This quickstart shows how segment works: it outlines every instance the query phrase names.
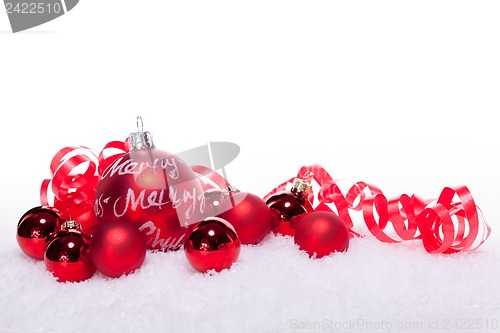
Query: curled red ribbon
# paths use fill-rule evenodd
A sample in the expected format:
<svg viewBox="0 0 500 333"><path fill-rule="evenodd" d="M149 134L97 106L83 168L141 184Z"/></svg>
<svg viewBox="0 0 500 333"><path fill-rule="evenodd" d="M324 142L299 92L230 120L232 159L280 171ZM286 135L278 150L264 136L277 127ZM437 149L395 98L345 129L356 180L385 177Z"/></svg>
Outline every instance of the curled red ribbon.
<svg viewBox="0 0 500 333"><path fill-rule="evenodd" d="M51 178L42 181L40 192L40 201L42 205L52 206L59 210L64 219L73 219L79 222L84 230L92 228L96 223L96 218L94 212L94 202L97 185L99 181L99 176L103 173L105 169L119 157L128 151L127 142L113 141L106 144L99 154L87 147L83 146L74 146L62 148L53 158L50 165L50 170ZM53 200L49 200L49 193L53 195ZM110 151L114 152L107 156Z"/></svg>
<svg viewBox="0 0 500 333"><path fill-rule="evenodd" d="M40 200L42 205L49 205L54 207L60 211L64 219L73 219L81 223L83 228L89 228L95 224L95 217L93 212L94 198L96 189L99 179L97 172L97 154L89 148L82 146L66 147L55 154L51 162L50 167L51 179L46 179L42 181L40 192ZM53 195L53 204L49 204L49 189Z"/></svg>
<svg viewBox="0 0 500 333"><path fill-rule="evenodd" d="M339 186L339 181L335 181L324 168L317 164L302 167L296 176L308 181L315 180L320 187L317 195L318 203L314 210L326 210L333 211L329 205L334 204L338 215L352 232L353 224L349 211L361 211L368 230L380 241L391 243L412 240L421 239L425 250L430 253L444 253L471 252L478 248L489 237L491 230L488 224L484 220L467 187L462 185L444 188L437 200L429 199L424 199L416 195L409 196L405 194L388 199L379 188L371 184L363 182L355 182L344 195ZM292 178L274 189L263 198L266 199L273 194L284 189L294 179ZM308 198L314 206L314 194L311 190Z"/></svg>
<svg viewBox="0 0 500 333"><path fill-rule="evenodd" d="M98 157L98 171L99 175L102 175L106 168L110 165L117 159L121 156L129 151L128 138L125 142L119 141L112 141L107 143L101 151ZM108 152L112 153L108 156Z"/></svg>

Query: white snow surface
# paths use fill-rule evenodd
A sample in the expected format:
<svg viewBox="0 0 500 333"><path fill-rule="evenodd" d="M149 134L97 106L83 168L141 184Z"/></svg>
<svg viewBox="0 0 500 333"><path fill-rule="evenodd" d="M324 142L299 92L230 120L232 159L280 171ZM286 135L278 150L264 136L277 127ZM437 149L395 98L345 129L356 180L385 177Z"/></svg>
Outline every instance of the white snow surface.
<svg viewBox="0 0 500 333"><path fill-rule="evenodd" d="M57 283L42 263L28 258L17 247L5 248L0 254L0 299L4 305L0 315L0 332L277 332L400 332L455 331L452 325L478 325L484 332L486 327L498 324L500 317L500 288L498 283L500 251L491 238L475 253L447 255L431 255L425 252L419 240L402 244L383 244L369 235L361 239L353 239L347 253L336 253L321 259L311 259L298 249L291 238L271 235L257 246L243 246L239 259L230 269L217 273L199 274L189 265L183 251L148 253L143 266L132 274L115 279L108 278L98 273L89 280L79 283Z"/></svg>

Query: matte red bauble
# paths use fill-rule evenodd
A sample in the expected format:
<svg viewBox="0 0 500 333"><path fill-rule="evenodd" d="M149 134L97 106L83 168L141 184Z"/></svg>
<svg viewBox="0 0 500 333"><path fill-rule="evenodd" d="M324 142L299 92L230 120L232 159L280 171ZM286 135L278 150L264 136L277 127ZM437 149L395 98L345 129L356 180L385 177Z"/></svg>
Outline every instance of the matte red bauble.
<svg viewBox="0 0 500 333"><path fill-rule="evenodd" d="M62 222L59 212L54 208L46 206L38 206L27 211L20 219L17 226L17 231L16 238L19 246L26 255L38 260L43 260L45 251L47 246L46 237L59 230Z"/></svg>
<svg viewBox="0 0 500 333"><path fill-rule="evenodd" d="M92 277L96 270L90 259L89 250L89 246L90 236L81 232L81 226L75 221L67 221L62 225L61 230L54 235L48 244L45 252L44 261L46 269L51 272L58 282L80 282Z"/></svg>
<svg viewBox="0 0 500 333"><path fill-rule="evenodd" d="M129 138L130 152L119 157L107 168L102 175L96 191L95 211L99 224L115 221L128 221L136 225L144 235L148 249L173 250L180 248L184 241L188 226L201 221L203 210L203 191L199 181L189 166L175 155L155 148L149 132L138 132L131 134Z"/></svg>
<svg viewBox="0 0 500 333"><path fill-rule="evenodd" d="M96 230L91 239L90 244L90 256L94 265L98 271L110 277L119 277L122 275L127 275L140 268L144 261L147 252L145 241L143 236L135 224L124 221L115 221L103 224Z"/></svg>
<svg viewBox="0 0 500 333"><path fill-rule="evenodd" d="M299 222L295 230L294 242L298 245L300 249L308 253L310 257L316 256L316 258L320 258L334 252L343 252L347 250L349 245L349 234L348 229L343 221L333 212L317 211L308 214Z"/></svg>
<svg viewBox="0 0 500 333"><path fill-rule="evenodd" d="M201 272L205 272L212 270L219 272L224 269L229 269L233 263L237 260L239 256L241 243L236 232L230 223L220 218L215 217L211 217L193 226L189 233L184 246L185 254L190 264L197 270Z"/></svg>
<svg viewBox="0 0 500 333"><path fill-rule="evenodd" d="M241 192L232 193L219 205L218 212L218 217L227 220L235 229L240 239L242 244L256 244L262 241L271 229L271 212L262 198L250 193Z"/></svg>
<svg viewBox="0 0 500 333"><path fill-rule="evenodd" d="M265 201L271 211L272 217L272 231L277 234L293 236L298 222L309 212L313 210L312 206L306 196L311 189L311 185L302 179L296 178L294 181L290 190L281 191L274 194Z"/></svg>

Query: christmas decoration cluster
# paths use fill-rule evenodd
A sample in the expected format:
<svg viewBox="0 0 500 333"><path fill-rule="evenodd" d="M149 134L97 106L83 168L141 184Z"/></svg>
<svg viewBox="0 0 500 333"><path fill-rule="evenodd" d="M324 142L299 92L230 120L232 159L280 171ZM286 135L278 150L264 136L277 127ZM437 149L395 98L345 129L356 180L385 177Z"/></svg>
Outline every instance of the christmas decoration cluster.
<svg viewBox="0 0 500 333"><path fill-rule="evenodd" d="M27 256L42 261L58 282L79 282L91 278L97 271L111 278L131 274L143 265L147 251L174 251L183 249L187 261L199 272L219 271L230 268L238 259L241 244L258 244L270 233L292 237L298 248L314 259L348 250L350 238L362 236L353 230L351 211L361 211L367 228L375 237L384 242L396 242L419 239L428 253L452 253L473 251L489 237L490 228L482 218L466 186L445 188L437 200L426 200L416 196L403 195L388 200L377 187L363 182L353 183L346 193L342 192L339 184L319 165L304 166L298 174L275 188L263 198L251 193L241 192L214 170L201 165L189 165L178 156L156 148L150 133L142 130L142 119L138 128L125 142L110 141L99 154L86 147L65 147L56 153L50 164L51 178L42 181L40 198L42 204L29 210L21 216L17 228L17 241L20 248ZM313 192L313 184L320 189Z"/></svg>

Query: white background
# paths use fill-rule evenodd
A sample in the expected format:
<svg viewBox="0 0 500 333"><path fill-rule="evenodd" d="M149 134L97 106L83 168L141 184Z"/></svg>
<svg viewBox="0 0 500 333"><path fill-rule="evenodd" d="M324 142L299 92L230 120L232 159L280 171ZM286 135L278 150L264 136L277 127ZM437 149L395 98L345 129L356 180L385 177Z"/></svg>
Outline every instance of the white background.
<svg viewBox="0 0 500 333"><path fill-rule="evenodd" d="M136 117L141 114L146 129L153 133L157 147L174 153L212 141L231 141L241 145L241 154L226 170L231 181L241 189L262 195L281 182L295 175L300 166L315 163L323 165L334 177L375 183L389 196L417 193L425 197L436 198L443 187L462 184L468 186L489 223L494 226L499 218L497 189L500 184L498 146L500 136L495 118L500 108L500 22L498 18L500 7L497 2L431 1L405 2L394 1L314 2L288 1L255 1L244 3L229 1L156 1L144 3L111 0L103 2L82 1L69 13L53 21L22 33L12 35L6 14L0 16L0 105L2 112L3 155L1 164L2 242L12 242L17 219L26 210L37 204L40 181L49 176L49 161L60 148L70 145L84 145L99 151L107 141L125 139L135 128Z"/></svg>
<svg viewBox="0 0 500 333"><path fill-rule="evenodd" d="M241 155L225 169L231 182L242 190L263 196L275 186L294 175L302 165L320 163L336 178L370 182L380 187L388 197L406 193L436 198L444 186L467 185L492 229L491 247L499 224L499 149L498 112L500 108L500 3L496 1L248 1L176 1L82 0L71 12L55 20L22 33L11 34L7 14L0 13L0 103L3 150L0 173L0 247L15 247L15 227L20 216L27 210L39 204L38 192L41 180L48 177L51 158L60 148L71 145L84 145L99 151L108 141L125 139L135 128L136 116L142 116L145 129L153 133L157 147L174 153L213 141L230 141L241 145Z"/></svg>

